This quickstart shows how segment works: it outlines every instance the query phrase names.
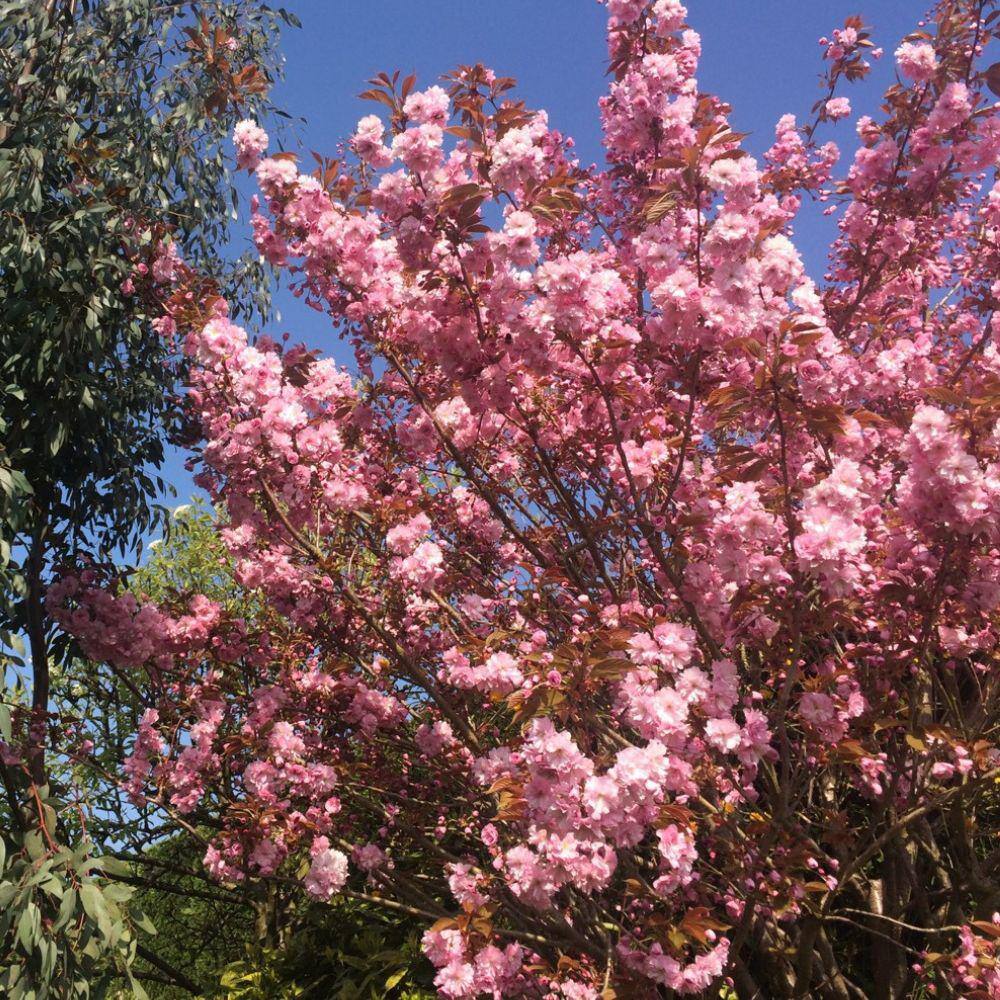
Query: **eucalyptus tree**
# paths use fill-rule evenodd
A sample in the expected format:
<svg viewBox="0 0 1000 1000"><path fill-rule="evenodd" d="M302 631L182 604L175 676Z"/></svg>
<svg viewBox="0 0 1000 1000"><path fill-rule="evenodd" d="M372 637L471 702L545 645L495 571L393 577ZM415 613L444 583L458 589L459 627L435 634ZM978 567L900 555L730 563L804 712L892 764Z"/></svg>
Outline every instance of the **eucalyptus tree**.
<svg viewBox="0 0 1000 1000"><path fill-rule="evenodd" d="M54 708L76 702L84 712L90 684L112 684L105 676L74 676L72 643L55 629L45 611L45 592L60 564L83 553L97 564L131 553L162 516L159 475L179 377L169 327L154 296L141 293L183 259L191 263L208 287L243 292L248 312L267 312L267 284L256 256L229 253L228 224L237 206L225 140L238 119L275 112L266 95L280 68L278 33L294 16L256 0L18 0L0 4L0 679L0 741L3 799L0 809L0 883L0 992L9 997L97 995L114 976L125 974L138 946L125 886L107 886L87 826L87 796L72 781L82 759L78 746L57 745ZM162 967L153 974L182 983L183 972Z"/></svg>

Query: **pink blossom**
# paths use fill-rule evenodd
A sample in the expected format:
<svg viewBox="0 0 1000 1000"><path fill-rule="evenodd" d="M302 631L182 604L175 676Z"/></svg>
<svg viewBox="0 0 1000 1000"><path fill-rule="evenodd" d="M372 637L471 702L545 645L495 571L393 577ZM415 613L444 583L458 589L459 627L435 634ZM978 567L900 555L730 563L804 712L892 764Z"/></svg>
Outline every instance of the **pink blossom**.
<svg viewBox="0 0 1000 1000"><path fill-rule="evenodd" d="M243 120L234 127L233 141L237 151L237 169L254 170L257 166L267 149L269 142L269 138L266 132L255 122L251 120Z"/></svg>
<svg viewBox="0 0 1000 1000"><path fill-rule="evenodd" d="M404 113L420 124L431 124L443 127L447 121L450 104L448 96L445 90L439 86L433 86L426 90L409 94L404 103Z"/></svg>
<svg viewBox="0 0 1000 1000"><path fill-rule="evenodd" d="M342 889L346 881L348 873L348 858L340 851L321 844L326 838L317 838L314 847L310 869L305 879L305 886L309 893L319 899L328 901Z"/></svg>
<svg viewBox="0 0 1000 1000"><path fill-rule="evenodd" d="M899 69L902 75L917 82L924 82L932 78L937 69L937 59L933 46L925 42L915 43L906 42L900 45L895 51L895 55Z"/></svg>
<svg viewBox="0 0 1000 1000"><path fill-rule="evenodd" d="M830 99L826 102L824 110L827 117L832 120L837 120L847 117L851 112L850 100L844 96Z"/></svg>

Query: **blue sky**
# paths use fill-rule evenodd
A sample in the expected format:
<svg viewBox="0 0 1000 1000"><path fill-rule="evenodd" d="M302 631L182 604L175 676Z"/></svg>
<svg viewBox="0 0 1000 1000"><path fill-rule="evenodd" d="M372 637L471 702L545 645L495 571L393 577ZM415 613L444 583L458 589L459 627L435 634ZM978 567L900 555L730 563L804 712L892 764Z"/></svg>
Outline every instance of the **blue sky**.
<svg viewBox="0 0 1000 1000"><path fill-rule="evenodd" d="M530 108L546 108L552 126L575 138L581 162L600 162L601 152L596 102L606 87L605 9L594 0L285 0L285 6L302 20L302 28L285 32L286 79L275 89L274 101L297 120L281 135L284 148L332 154L361 117L377 107L356 97L378 71L417 72L419 86L428 86L459 63L482 62L518 80L517 94ZM887 51L867 81L840 91L852 100L854 112L877 114L879 95L894 77L892 53L903 36L916 27L925 9L919 0L743 0L689 0L689 22L703 37L699 85L733 104L732 127L750 133L745 146L757 156L771 143L775 122L786 112L807 120L812 103L820 96L821 51L816 39L842 24L848 14L860 14L873 29L873 40ZM286 332L349 363L350 359L322 317L279 288L275 301L280 314L270 333ZM833 223L809 211L797 223L796 239L815 278L820 278ZM194 489L179 454L173 453L164 472L179 494L174 504L185 501ZM854 147L851 119L820 132L820 138L834 138L849 156ZM250 231L245 210L233 228L237 248L247 245Z"/></svg>

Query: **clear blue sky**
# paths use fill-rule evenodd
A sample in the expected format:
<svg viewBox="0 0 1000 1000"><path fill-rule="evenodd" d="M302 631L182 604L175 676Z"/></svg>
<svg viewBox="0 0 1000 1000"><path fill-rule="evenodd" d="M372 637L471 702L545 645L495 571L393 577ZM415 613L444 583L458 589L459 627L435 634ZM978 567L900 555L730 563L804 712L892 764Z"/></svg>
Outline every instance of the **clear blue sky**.
<svg viewBox="0 0 1000 1000"><path fill-rule="evenodd" d="M428 86L457 64L481 62L518 80L517 94L530 107L547 109L552 126L575 138L582 163L600 162L601 152L596 102L606 87L605 9L594 0L285 0L285 6L302 20L302 29L285 32L286 79L274 91L275 103L299 120L282 135L285 148L332 154L361 117L377 107L356 98L369 78L381 70L418 73L418 86ZM745 145L756 156L769 146L777 119L790 112L805 120L820 91L821 51L816 40L841 25L848 14L861 14L874 31L873 40L887 52L868 80L841 91L852 100L854 113L877 113L879 95L894 76L892 53L903 36L919 24L925 0L688 0L689 22L702 36L703 54L698 83L733 104L733 128L751 133ZM272 329L329 352L346 364L350 359L323 318L280 289L275 300L281 316ZM798 222L796 239L815 277L820 278L832 223L811 211ZM193 492L180 455L172 454L165 472L178 491L178 504ZM848 157L854 149L851 118L819 134L837 140ZM246 211L233 229L238 248L249 240Z"/></svg>

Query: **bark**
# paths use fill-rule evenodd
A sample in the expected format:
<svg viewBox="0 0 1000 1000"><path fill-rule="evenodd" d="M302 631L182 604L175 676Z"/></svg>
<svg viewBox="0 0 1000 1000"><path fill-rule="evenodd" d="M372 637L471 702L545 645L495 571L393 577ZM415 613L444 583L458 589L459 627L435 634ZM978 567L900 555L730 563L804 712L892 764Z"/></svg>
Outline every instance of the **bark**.
<svg viewBox="0 0 1000 1000"><path fill-rule="evenodd" d="M44 602L45 590L43 577L48 535L47 520L43 517L32 541L27 564L27 578L26 617L32 672L32 731L29 741L28 762L31 779L36 786L46 785L47 779L45 756L50 685L47 632Z"/></svg>

